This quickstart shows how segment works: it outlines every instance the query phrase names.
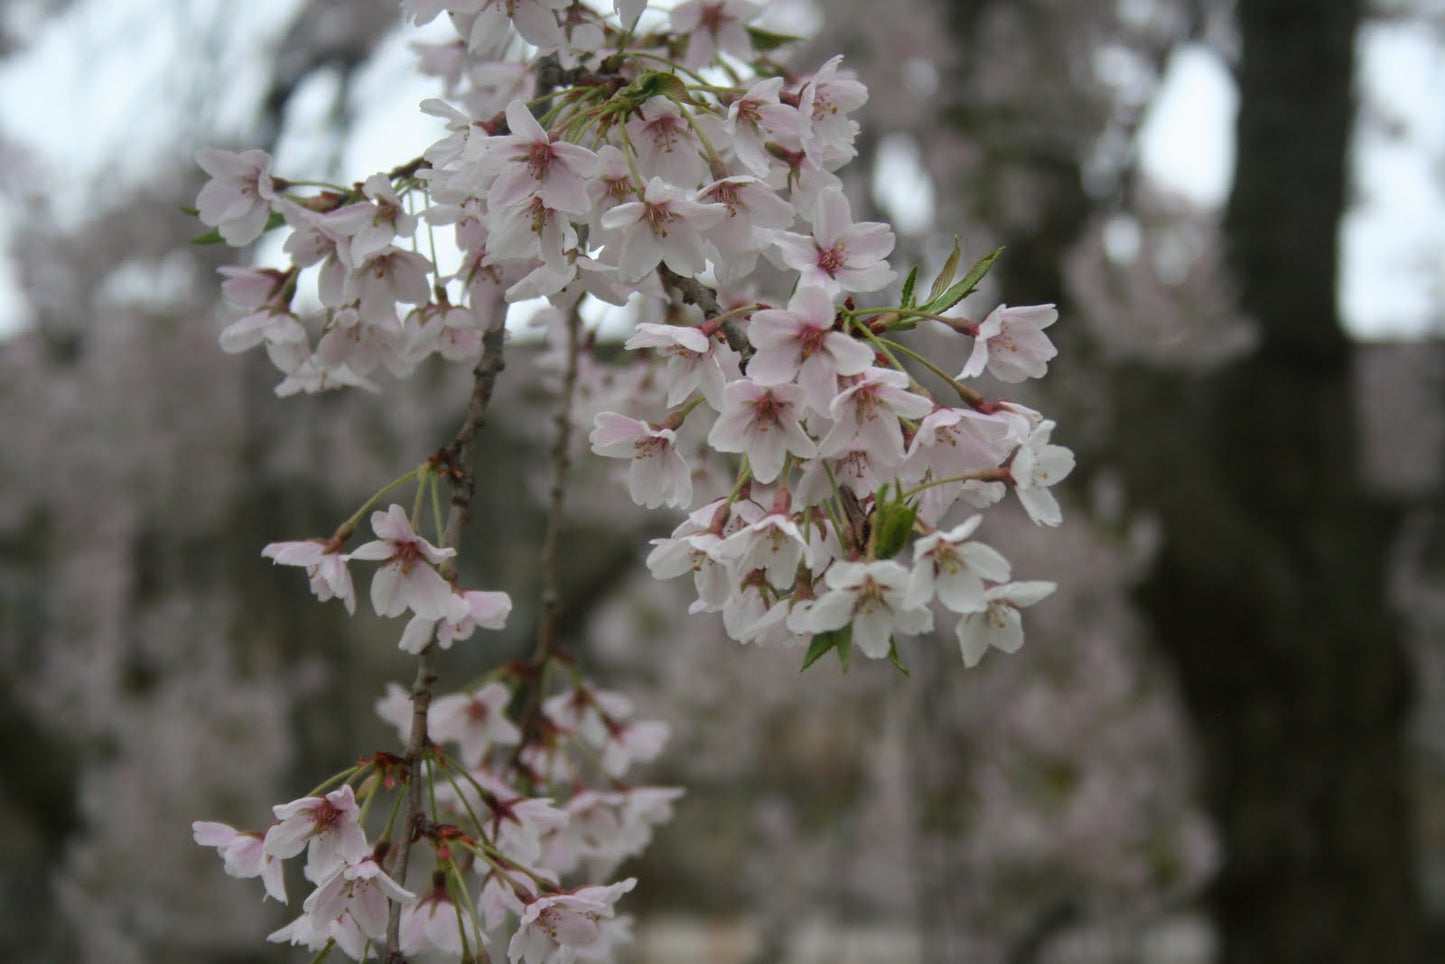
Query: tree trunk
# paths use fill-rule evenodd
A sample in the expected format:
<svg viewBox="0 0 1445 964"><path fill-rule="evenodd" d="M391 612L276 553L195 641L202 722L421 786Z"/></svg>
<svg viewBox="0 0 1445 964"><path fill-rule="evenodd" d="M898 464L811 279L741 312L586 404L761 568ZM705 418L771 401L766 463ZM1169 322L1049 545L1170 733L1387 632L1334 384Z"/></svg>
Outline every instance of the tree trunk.
<svg viewBox="0 0 1445 964"><path fill-rule="evenodd" d="M1412 862L1405 737L1409 676L1401 635L1383 591L1396 514L1370 502L1360 483L1349 343L1339 328L1336 302L1337 229L1344 202L1354 39L1360 16L1358 0L1243 0L1239 13L1243 40L1236 177L1224 227L1241 309L1259 324L1260 348L1247 362L1191 385L1153 373L1134 373L1120 382L1121 452L1136 496L1159 513L1167 535L1162 558L1142 597L1160 643L1174 658L1202 747L1206 801L1223 841L1223 864L1209 899L1223 942L1222 964L1416 962L1420 923Z"/></svg>

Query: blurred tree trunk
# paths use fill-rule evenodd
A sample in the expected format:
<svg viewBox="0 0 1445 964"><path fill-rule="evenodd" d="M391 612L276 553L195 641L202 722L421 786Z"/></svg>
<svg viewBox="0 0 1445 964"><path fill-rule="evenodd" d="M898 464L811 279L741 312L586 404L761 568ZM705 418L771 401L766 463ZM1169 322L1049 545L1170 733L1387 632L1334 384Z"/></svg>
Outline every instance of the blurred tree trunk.
<svg viewBox="0 0 1445 964"><path fill-rule="evenodd" d="M1385 583L1398 512L1371 499L1361 483L1350 344L1340 328L1336 302L1339 222L1344 207L1355 43L1361 0L1239 0L1242 47L1236 174L1224 229L1240 309L1258 324L1259 349L1243 361L1206 377L1134 365L1099 386L1116 411L1114 437L1103 443L1125 471L1134 501L1157 514L1166 534L1159 564L1140 596L1158 644L1174 661L1201 749L1206 802L1221 838L1224 864L1207 899L1222 940L1221 964L1342 964L1419 961L1420 912L1413 865L1406 747L1409 671L1401 630L1386 601ZM983 200L979 214L1010 247L997 272L1010 299L1067 303L1062 261L1099 204L1084 191L1079 149L1059 150L969 93L966 60L960 100L947 116L1014 176L1026 178L1038 203L1032 225L1010 224ZM952 30L969 53L979 47L979 26L994 0L945 0ZM1075 342L1062 346L1075 365L1090 354ZM1045 6L1021 5L1036 18Z"/></svg>
<svg viewBox="0 0 1445 964"><path fill-rule="evenodd" d="M1418 960L1419 911L1412 864L1405 739L1409 672L1399 627L1386 602L1385 579L1397 514L1371 502L1361 483L1351 376L1351 346L1339 327L1337 233L1344 202L1358 0L1244 0L1238 9L1243 44L1236 174L1224 228L1241 309L1258 324L1259 348L1247 360L1207 379L1184 383L1177 375L1137 372L1122 381L1119 402L1120 447L1135 495L1159 513L1167 536L1162 558L1142 596L1159 642L1174 658L1203 752L1206 800L1225 847L1223 865L1210 896L1227 964L1408 962Z"/></svg>

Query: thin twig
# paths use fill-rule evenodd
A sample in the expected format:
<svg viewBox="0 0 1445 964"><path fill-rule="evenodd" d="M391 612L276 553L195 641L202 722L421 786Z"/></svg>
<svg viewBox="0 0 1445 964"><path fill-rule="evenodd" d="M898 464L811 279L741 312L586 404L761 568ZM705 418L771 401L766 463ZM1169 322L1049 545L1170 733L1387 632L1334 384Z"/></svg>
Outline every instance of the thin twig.
<svg viewBox="0 0 1445 964"><path fill-rule="evenodd" d="M663 282L677 291L684 301L702 309L705 321L723 314L716 291L693 278L680 275L665 264L659 264L658 271ZM729 346L739 353L744 361L751 357L754 350L743 330L730 318L720 326Z"/></svg>
<svg viewBox="0 0 1445 964"><path fill-rule="evenodd" d="M525 685L527 689L518 720L522 738L513 759L514 767L520 757L521 749L530 743L538 730L543 693L543 669L556 652L560 595L557 570L557 556L562 525L567 473L570 467L570 448L573 429L572 410L577 383L581 345L581 319L575 305L568 317L565 367L555 419L556 434L551 455L551 484L547 523L540 560L541 610L536 643Z"/></svg>
<svg viewBox="0 0 1445 964"><path fill-rule="evenodd" d="M475 488L474 474L470 465L473 441L485 423L496 379L504 367L505 313L499 312L491 327L482 335L483 356L474 370L474 383L465 418L454 439L445 449L448 476L453 488L443 540L445 546L455 546L468 519ZM404 887L413 843L427 822L422 789L422 760L430 742L427 730L427 718L436 679L434 646L429 643L419 656L418 671L411 690L413 705L411 726L405 758L405 770L408 787L407 810L391 876ZM392 900L389 909L385 961L389 964L405 964L399 943L401 904ZM441 573L448 581L455 577L455 562L449 558L442 564Z"/></svg>

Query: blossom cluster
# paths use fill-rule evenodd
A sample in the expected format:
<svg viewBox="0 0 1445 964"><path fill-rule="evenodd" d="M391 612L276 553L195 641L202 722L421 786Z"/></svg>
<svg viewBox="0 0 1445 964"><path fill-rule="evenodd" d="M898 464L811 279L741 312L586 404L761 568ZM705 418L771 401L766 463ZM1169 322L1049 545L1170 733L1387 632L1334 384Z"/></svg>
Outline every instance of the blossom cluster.
<svg viewBox="0 0 1445 964"><path fill-rule="evenodd" d="M196 843L217 848L231 877L261 879L267 896L286 903L284 860L306 854L302 876L314 887L302 903L302 914L269 937L320 952L334 946L356 960L375 959L385 937L389 901L403 904L398 943L402 954L474 954L508 920L516 921L506 950L512 962L608 958L612 947L629 939L630 917L615 915L615 901L635 886L632 877L607 885L561 886L562 877L584 869L589 878L604 877L648 846L655 826L667 820L681 789L627 785L620 779L634 763L652 760L668 737L665 723L635 719L627 698L577 682L542 703L534 739L527 739L506 713L522 680L504 672L465 691L440 697L429 708L427 726L436 743L427 756L432 806L417 834L432 846L431 887L422 893L407 890L384 869L396 828L389 823L381 840L369 841L363 821L374 801L397 789L401 758L378 752L338 778L339 787L274 806L274 822L263 831L240 831L221 823L200 820L192 826ZM411 694L392 683L376 710L406 736L412 713ZM602 788L587 788L589 760L601 760ZM539 796L518 788L558 787L559 796Z"/></svg>
<svg viewBox="0 0 1445 964"><path fill-rule="evenodd" d="M1043 331L1057 319L1053 306L998 307L977 323L952 312L980 284L993 255L962 272L957 244L924 298L914 268L898 290L889 226L855 218L837 171L857 155L855 113L869 93L835 56L805 75L774 61L771 51L789 39L756 27L762 6L742 0L688 0L662 15L640 0L617 0L608 11L565 0L402 0L418 24L446 14L456 40L419 48L422 68L442 80L446 97L421 104L446 130L420 157L350 187L293 182L274 174L265 152L202 151L199 161L211 176L196 205L218 240L241 246L284 226L286 268L227 268L223 295L245 311L219 338L229 353L262 347L281 374L278 395L354 386L377 390L382 371L402 378L431 356L477 366L515 303L546 298L551 314L577 318L598 303L627 307L634 319L627 364L592 422L591 449L628 463L628 492L639 505L688 511L670 537L656 540L647 564L658 579L694 575L697 612L720 612L729 635L746 644L807 646L806 666L828 651L902 661L895 637L932 631L937 617L952 619L965 663L1022 645L1021 610L1049 594L1052 583L1014 580L1009 560L974 537L985 511L1012 492L1036 524L1058 525L1062 514L1049 488L1072 470L1073 455L1050 439L1055 423L1023 404L990 399L966 382L986 373L1007 384L1042 376L1056 351ZM611 907L632 881L562 890L563 874L607 875L644 845L677 791L629 788L622 774L659 753L666 727L632 720L630 704L574 676L561 692L546 693L547 671L571 666L551 659L433 702L423 717L430 820L410 833L434 845L433 891L419 897L387 874L390 834L368 844L358 811L398 778L384 753L347 774L339 789L276 807L277 824L259 835L198 823L197 840L220 849L229 873L262 878L270 895L283 898L279 862L308 849L306 914L272 937L362 957L381 936L382 904L407 903L407 947L459 952L515 915L512 962L602 957L623 930ZM350 561L377 562L369 597L378 616L410 615L399 648L420 655L503 625L512 604L505 594L458 587L450 548L419 536L415 516L396 504L371 516L376 539L346 553L360 512L327 540L275 543L264 555L306 569L314 594L356 608ZM898 338L923 325L951 332L960 344L956 376ZM416 727L400 687L380 707L415 748ZM424 492L441 474L431 462L413 472ZM449 229L456 255L437 255L436 232ZM893 301L859 308L860 295Z"/></svg>

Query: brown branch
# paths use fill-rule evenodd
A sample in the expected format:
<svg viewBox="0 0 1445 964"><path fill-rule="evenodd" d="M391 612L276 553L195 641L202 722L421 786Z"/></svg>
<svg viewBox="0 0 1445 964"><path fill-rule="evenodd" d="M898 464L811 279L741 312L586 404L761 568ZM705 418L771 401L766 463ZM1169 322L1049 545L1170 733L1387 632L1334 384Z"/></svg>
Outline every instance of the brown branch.
<svg viewBox="0 0 1445 964"><path fill-rule="evenodd" d="M486 421L496 379L504 367L505 312L499 312L491 327L482 335L483 356L474 370L474 382L465 418L454 439L444 449L447 476L453 487L443 539L444 546L455 546L469 517L476 479L470 464L473 442ZM436 679L434 646L429 643L419 656L418 670L411 691L413 710L407 749L404 757L408 796L402 836L396 848L396 861L390 875L404 887L412 846L426 821L422 787L422 762L430 743L427 728L427 718ZM389 908L385 959L388 964L406 964L399 945L401 903L392 901ZM448 559L442 564L441 573L449 582L456 574L454 560ZM479 947L483 962L487 961L485 948Z"/></svg>
<svg viewBox="0 0 1445 964"><path fill-rule="evenodd" d="M694 278L682 276L664 264L658 264L658 272L664 284L676 290L684 302L700 307L706 320L723 314L715 291ZM744 362L755 352L745 334L733 319L722 322L721 328L729 346L740 354Z"/></svg>
<svg viewBox="0 0 1445 964"><path fill-rule="evenodd" d="M581 344L581 317L575 305L568 317L567 330L566 361L555 420L556 435L551 455L551 483L547 525L540 559L541 595L541 613L535 647L523 685L527 688L518 719L522 738L513 757L513 767L517 765L522 751L538 732L543 694L543 672L547 662L556 654L560 601L557 568L557 556L563 519L566 476L570 466L570 448L573 429L572 408L577 385Z"/></svg>

